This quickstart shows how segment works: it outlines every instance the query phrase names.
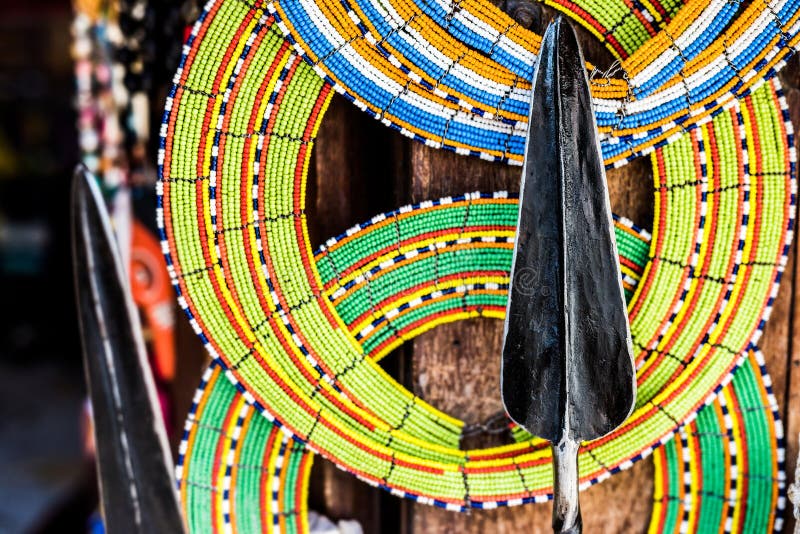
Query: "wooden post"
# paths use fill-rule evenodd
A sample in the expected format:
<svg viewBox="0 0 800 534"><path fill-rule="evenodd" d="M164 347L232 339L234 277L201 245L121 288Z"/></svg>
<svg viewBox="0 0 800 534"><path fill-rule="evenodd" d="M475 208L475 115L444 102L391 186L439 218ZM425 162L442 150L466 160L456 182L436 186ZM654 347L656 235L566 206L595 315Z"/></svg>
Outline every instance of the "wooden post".
<svg viewBox="0 0 800 534"><path fill-rule="evenodd" d="M378 213L394 209L406 201L403 194L405 175L402 162L403 140L379 123L342 99L336 98L332 103L321 126L313 157L307 202L312 243L316 246ZM318 456L314 464L310 500L310 507L333 519L357 519L367 532L396 532L399 527L400 500L361 482ZM384 365L397 372L398 358L387 357Z"/></svg>

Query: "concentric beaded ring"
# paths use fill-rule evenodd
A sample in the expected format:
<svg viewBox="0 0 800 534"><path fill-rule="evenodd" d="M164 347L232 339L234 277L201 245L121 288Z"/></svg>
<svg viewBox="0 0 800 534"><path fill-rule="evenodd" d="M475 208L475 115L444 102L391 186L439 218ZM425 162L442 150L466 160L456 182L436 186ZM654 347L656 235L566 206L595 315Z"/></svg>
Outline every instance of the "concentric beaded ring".
<svg viewBox="0 0 800 534"><path fill-rule="evenodd" d="M532 441L492 449L464 451L458 447L463 423L433 408L391 379L365 352L331 302L323 297L321 279L308 242L304 213L305 175L313 140L331 91L284 40L264 4L249 6L235 0L220 0L210 3L193 30L164 115L160 208L167 256L181 304L212 355L230 368L226 375L241 386L245 399L271 420L321 454L373 484L384 484L400 495L420 495L419 500L455 509L546 500L550 482L549 454ZM767 84L716 118L654 153L656 221L644 278L631 303L632 330L639 353L639 401L633 416L619 431L586 446L581 465L584 486L611 475L649 452L716 395L745 350L759 334L776 289L791 234L794 194L792 137L783 102L774 84ZM468 197L465 204L444 212L441 223L455 240L468 238L475 224L491 207L490 199ZM388 233L408 234L417 222L412 214L403 213L376 223ZM520 484L518 492L508 493L506 484Z"/></svg>
<svg viewBox="0 0 800 534"><path fill-rule="evenodd" d="M413 253L398 254L400 244L373 222L393 217L395 213L381 216L344 234L316 253L315 261L323 276L324 293L345 319L351 332L358 337L364 323L374 326L361 341L371 345L368 356L378 359L389 351L398 334L406 340L434 325L459 319L469 311L492 317L504 312L511 252L510 233L517 209L497 194L495 217L511 223L458 242L435 236L441 225L434 206L457 204L465 199L445 199L418 207L420 223L405 242L418 245ZM702 410L696 420L654 453L657 470L654 511L651 520L653 532L667 532L683 522L683 532L702 532L703 526L723 524L729 516L730 531L768 531L781 526L777 512L783 503L782 434L768 375L754 352L712 405ZM213 363L204 377L188 420L178 468L179 485L191 532L261 532L271 526L282 532L306 531L305 500L311 455L299 440L291 440L245 402L243 395L226 379L218 363ZM623 219L616 224L626 294L632 295L646 259L648 236ZM429 268L432 250L437 251L441 272ZM531 439L516 427L513 435L520 440ZM447 259L462 255L468 260L454 264ZM341 272L331 267L335 263L344 266Z"/></svg>
<svg viewBox="0 0 800 534"><path fill-rule="evenodd" d="M527 118L531 76L540 37L527 30L487 0L444 1L396 0L339 0L321 3L310 0L273 0L268 9L296 50L328 84L377 118L406 135L434 146L497 161L521 162ZM744 3L714 0L707 2L659 6L643 3L602 2L547 2L577 20L605 41L618 60L613 69L593 81L597 125L605 137L602 150L608 164L620 165L663 144L719 112L737 98L745 96L775 74L800 41L800 0L785 0Z"/></svg>

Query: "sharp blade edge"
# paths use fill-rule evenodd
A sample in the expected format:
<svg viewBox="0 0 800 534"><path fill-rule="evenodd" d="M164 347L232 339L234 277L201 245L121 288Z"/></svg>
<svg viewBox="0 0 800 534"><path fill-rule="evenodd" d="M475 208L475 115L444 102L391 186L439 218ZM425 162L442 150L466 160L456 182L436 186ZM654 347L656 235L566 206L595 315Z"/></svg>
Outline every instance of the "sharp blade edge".
<svg viewBox="0 0 800 534"><path fill-rule="evenodd" d="M504 336L501 378L502 399L511 418L533 434L557 443L563 436L577 441L599 438L613 430L629 416L635 401L635 375L627 313L622 286L605 175L583 59L574 29L558 20L547 28L535 71L526 152L520 195L520 210Z"/></svg>

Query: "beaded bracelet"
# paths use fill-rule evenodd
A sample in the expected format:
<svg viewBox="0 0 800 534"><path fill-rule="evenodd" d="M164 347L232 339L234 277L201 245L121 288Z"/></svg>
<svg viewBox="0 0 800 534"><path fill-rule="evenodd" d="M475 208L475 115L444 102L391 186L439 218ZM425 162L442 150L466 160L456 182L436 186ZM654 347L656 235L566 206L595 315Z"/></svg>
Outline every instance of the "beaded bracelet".
<svg viewBox="0 0 800 534"><path fill-rule="evenodd" d="M177 472L184 510L192 532L259 532L271 525L276 532L307 531L304 515L310 459L307 449L280 432L244 401L243 395L223 377L218 363L213 363L203 378L186 424ZM737 525L748 526L747 532L770 531L773 524L779 530L778 516L783 502L782 433L763 360L751 355L711 407L702 410L696 420L655 453L658 474L688 472L690 484L677 483L675 476L656 477L656 503L651 521L652 532L666 532L678 513L669 508L684 506L688 532L700 531L701 525L723 525L725 513L733 518L729 525L736 532ZM397 253L402 244L371 221L389 219L393 215L379 217L344 234L339 240L332 240L314 256L321 273L335 258L342 261L343 271L328 269L324 277L324 293L340 313L357 289L356 284L371 286L383 283L402 296L409 289L425 295L414 307L390 293L380 297L367 288L366 292L376 300L363 301L351 317L384 313L392 316L392 324L377 327L410 338L451 314L448 321L463 311L460 299L454 303L448 292L441 289L445 276L428 268L415 271L413 266L427 263L423 252L431 247L443 255L467 251L473 253L472 261L460 261L457 274L462 281L479 280L454 287L456 295L470 295L469 308L484 316L497 316L493 306L502 310L506 297L511 250L506 234L482 232L477 240L448 241L445 236L429 239L441 230L437 213L418 207L423 222L407 240L418 245L417 254ZM634 289L646 259L648 235L625 220L617 222L616 235L630 289ZM696 448L691 462L682 465L672 450L692 439L703 440L704 448ZM513 205L496 199L495 215L507 217L512 232L516 210ZM391 310L425 309L415 324L402 323ZM368 280L353 276L353 265L371 274ZM376 360L390 349L375 349L368 355ZM358 331L357 319L347 321L351 333ZM516 439L531 439L515 427ZM448 197L436 204L459 202ZM681 503L671 497L680 494Z"/></svg>

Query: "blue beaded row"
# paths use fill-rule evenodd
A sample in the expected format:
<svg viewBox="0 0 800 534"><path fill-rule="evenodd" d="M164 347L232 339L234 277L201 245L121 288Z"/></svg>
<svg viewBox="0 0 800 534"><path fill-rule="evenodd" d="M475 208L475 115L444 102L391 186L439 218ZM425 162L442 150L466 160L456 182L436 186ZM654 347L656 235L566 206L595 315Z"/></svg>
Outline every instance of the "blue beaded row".
<svg viewBox="0 0 800 534"><path fill-rule="evenodd" d="M525 124L519 121L486 118L484 112L459 100L456 94L464 95L484 105L523 116L527 114L528 97L525 91L510 91L503 96L484 90L436 64L382 17L369 0L358 5L381 34L373 37L386 39L374 44L383 57L399 59L388 50L387 45L402 54L427 76L439 81L435 89L429 82L421 81L417 86L431 92L436 89L448 94L447 99L458 103L457 108L436 113L437 106L423 94L415 100L409 98L411 79L409 67L400 62L399 69L410 77L406 86L400 91L390 90L376 82L377 69L354 63L344 55L349 46L331 42L299 1L281 2L280 6L291 25L303 41L301 45L290 39L301 53L306 47L333 76L328 76L318 65L315 70L349 99L378 110L374 115L408 136L451 151L473 154L494 161L508 161L510 156L521 156L524 149ZM646 146L672 129L692 129L691 112L707 111L719 106L720 100L712 101L701 107L693 105L711 96L729 82L736 81L727 96L745 97L754 87L743 89L741 73L749 62L776 36L780 36L782 45L797 32L786 34L779 24L791 18L800 8L800 0L787 0L779 10L771 9L772 18L760 33L750 36L750 45L738 54L726 53L725 64L718 73L694 86L686 84L686 91L677 91L665 101L643 111L626 113L624 103L616 112L596 111L597 126L618 130L633 129L644 130L634 134L613 134L602 138L601 145L605 159L626 158L617 165L654 149ZM421 11L443 23L447 31L509 68L522 79L530 79L533 62L511 61L512 51L505 49L499 39L492 43L461 23L436 2L420 6ZM638 98L650 95L682 69L686 61L696 56L726 27L737 11L735 2L725 5L707 30L651 78L631 90ZM679 118L666 125L654 125L677 113ZM413 124L423 132L412 133L404 128L404 124ZM367 31L362 22L344 21L356 25L364 36ZM271 3L270 11L280 23L282 18ZM352 9L347 0L339 0L346 9ZM608 109L608 102L598 102L602 108ZM316 64L304 53L304 60ZM774 76L774 69L769 69L768 77ZM755 69L765 67L765 59Z"/></svg>

